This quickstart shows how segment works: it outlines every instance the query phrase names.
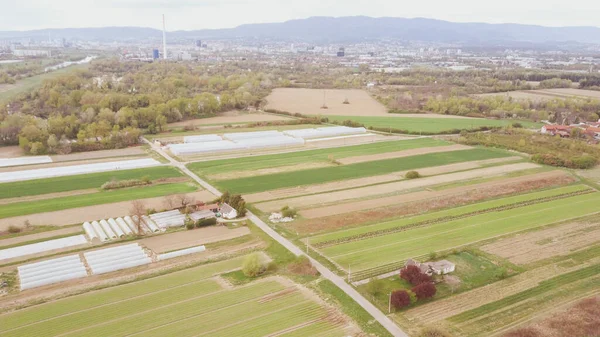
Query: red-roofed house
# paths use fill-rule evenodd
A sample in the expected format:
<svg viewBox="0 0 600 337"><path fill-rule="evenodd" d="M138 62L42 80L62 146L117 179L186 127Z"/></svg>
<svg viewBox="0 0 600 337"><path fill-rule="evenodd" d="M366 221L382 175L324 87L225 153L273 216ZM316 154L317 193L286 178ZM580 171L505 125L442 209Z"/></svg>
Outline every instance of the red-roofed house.
<svg viewBox="0 0 600 337"><path fill-rule="evenodd" d="M565 125L544 125L541 130L541 134L559 135L562 137L569 137L570 133L570 131L573 127Z"/></svg>

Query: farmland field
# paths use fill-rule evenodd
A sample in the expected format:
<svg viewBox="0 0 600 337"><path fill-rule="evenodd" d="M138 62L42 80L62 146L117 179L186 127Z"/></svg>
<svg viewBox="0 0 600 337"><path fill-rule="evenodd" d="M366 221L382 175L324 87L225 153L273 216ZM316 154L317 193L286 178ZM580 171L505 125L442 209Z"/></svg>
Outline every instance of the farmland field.
<svg viewBox="0 0 600 337"><path fill-rule="evenodd" d="M348 322L337 313L314 299L313 295L286 279L277 277L262 279L243 286L225 287L212 276L236 269L241 265L241 259L237 258L181 271L137 282L88 293L0 315L0 335L5 336L151 336L262 336L273 334L291 336L302 336L306 333L327 336L348 336Z"/></svg>
<svg viewBox="0 0 600 337"><path fill-rule="evenodd" d="M408 157L374 161L348 165L343 165L305 170L293 172L287 172L244 178L219 181L215 183L218 188L238 193L252 193L288 187L316 184L378 175L406 170L411 170L433 166L437 166L479 160L507 157L510 155L504 152L484 149L467 150L419 155Z"/></svg>
<svg viewBox="0 0 600 337"><path fill-rule="evenodd" d="M339 121L351 120L369 127L384 129L395 129L407 131L413 133L419 133L430 134L443 133L451 130L474 129L485 126L490 127L502 127L510 125L514 123L519 123L528 128L539 128L543 124L517 120L500 120L473 118L466 118L462 119L456 118L430 118L408 117L404 118L384 117L327 116L330 120Z"/></svg>
<svg viewBox="0 0 600 337"><path fill-rule="evenodd" d="M154 167L150 168L118 171L79 175L51 178L5 183L0 184L0 199L10 198L71 191L94 188L99 189L101 185L112 180L119 180L140 179L146 176L153 180L167 178L171 178L182 177L182 173L176 169L171 167Z"/></svg>
<svg viewBox="0 0 600 337"><path fill-rule="evenodd" d="M361 90L339 90L301 89L279 88L274 90L266 99L267 102L266 109L271 109L293 113L299 113L307 115L333 115L356 116L383 116L387 115L387 109L372 97L365 91ZM324 103L327 105L327 109L321 109ZM350 104L342 104L347 99Z"/></svg>
<svg viewBox="0 0 600 337"><path fill-rule="evenodd" d="M571 88L560 88L556 89L549 89L514 91L502 93L479 94L478 97L510 97L519 100L530 100L535 102L552 100L555 99L564 99L569 98L573 99L577 98L582 99L600 99L600 92L592 90L577 89Z"/></svg>
<svg viewBox="0 0 600 337"><path fill-rule="evenodd" d="M434 251L445 250L508 233L524 230L597 212L595 205L600 199L600 193L590 193L587 187L577 185L491 201L444 211L353 229L312 238L311 243L320 249L324 255L342 266L352 265L353 270L358 271L385 265L428 254Z"/></svg>
<svg viewBox="0 0 600 337"><path fill-rule="evenodd" d="M187 193L198 190L197 186L184 183L178 183L174 184L168 184L134 188L104 191L85 195L77 195L36 201L35 203L27 202L17 202L0 205L0 219L5 218L38 213L62 210L95 205L106 204L139 199L164 196L172 194Z"/></svg>
<svg viewBox="0 0 600 337"><path fill-rule="evenodd" d="M235 111L228 111L230 112L220 113L213 117L209 117L205 118L188 120L179 122L167 124L169 129L177 129L192 126L206 126L230 124L241 124L268 121L266 122L275 121L292 120L292 118L263 113L246 113Z"/></svg>
<svg viewBox="0 0 600 337"><path fill-rule="evenodd" d="M429 138L422 138L422 139L382 142L376 143L326 149L300 151L281 154L268 155L245 157L233 159L217 160L193 163L188 165L191 170L203 176L209 176L213 174L219 174L238 171L250 171L262 169L310 163L321 163L332 165L330 161L330 156L335 159L341 159L356 156L377 154L398 151L428 147L432 147L449 145L450 143Z"/></svg>

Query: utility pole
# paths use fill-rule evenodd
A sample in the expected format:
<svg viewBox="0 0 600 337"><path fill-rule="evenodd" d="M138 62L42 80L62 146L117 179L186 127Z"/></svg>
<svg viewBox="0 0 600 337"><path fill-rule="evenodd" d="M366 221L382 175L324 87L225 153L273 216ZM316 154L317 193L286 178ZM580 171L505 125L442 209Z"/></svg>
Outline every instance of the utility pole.
<svg viewBox="0 0 600 337"><path fill-rule="evenodd" d="M349 263L348 274L348 281L350 284L351 280L351 266Z"/></svg>
<svg viewBox="0 0 600 337"><path fill-rule="evenodd" d="M306 238L306 253L308 256L309 250L309 238Z"/></svg>

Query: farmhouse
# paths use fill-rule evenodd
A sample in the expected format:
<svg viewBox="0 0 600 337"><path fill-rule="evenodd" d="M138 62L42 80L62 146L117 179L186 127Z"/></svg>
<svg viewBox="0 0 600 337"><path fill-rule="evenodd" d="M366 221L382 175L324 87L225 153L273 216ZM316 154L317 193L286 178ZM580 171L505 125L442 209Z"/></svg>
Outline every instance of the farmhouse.
<svg viewBox="0 0 600 337"><path fill-rule="evenodd" d="M544 125L541 129L541 134L559 135L562 137L569 137L570 135L570 131L572 128L571 126L561 125Z"/></svg>
<svg viewBox="0 0 600 337"><path fill-rule="evenodd" d="M232 207L226 203L224 203L219 210L223 218L228 219L235 219L238 215L237 211Z"/></svg>
<svg viewBox="0 0 600 337"><path fill-rule="evenodd" d="M421 272L430 275L436 274L437 275L447 274L455 271L455 264L447 260L443 260L435 262L430 262L420 263L417 261L412 259L408 259L405 264L405 266L414 265L420 268Z"/></svg>

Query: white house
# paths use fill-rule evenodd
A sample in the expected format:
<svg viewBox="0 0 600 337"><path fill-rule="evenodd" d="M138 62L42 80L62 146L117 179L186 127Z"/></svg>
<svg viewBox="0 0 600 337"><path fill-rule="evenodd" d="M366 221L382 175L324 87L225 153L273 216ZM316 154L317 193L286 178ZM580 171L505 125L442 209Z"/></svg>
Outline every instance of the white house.
<svg viewBox="0 0 600 337"><path fill-rule="evenodd" d="M225 204L221 205L220 212L223 218L228 219L233 219L237 218L238 214L236 210L228 204L224 203Z"/></svg>

